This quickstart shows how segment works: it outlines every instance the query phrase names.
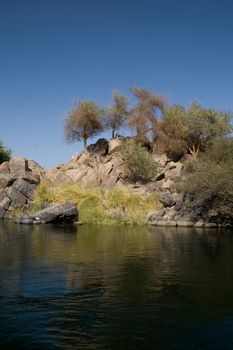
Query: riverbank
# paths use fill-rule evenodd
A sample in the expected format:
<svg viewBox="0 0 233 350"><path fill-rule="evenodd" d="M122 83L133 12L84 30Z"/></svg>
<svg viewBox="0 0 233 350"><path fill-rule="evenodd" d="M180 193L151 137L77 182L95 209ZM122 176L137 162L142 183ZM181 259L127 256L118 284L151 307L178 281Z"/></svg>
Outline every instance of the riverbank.
<svg viewBox="0 0 233 350"><path fill-rule="evenodd" d="M71 221L78 221L84 223L105 224L110 225L145 224L158 226L215 227L225 227L232 226L233 216L231 196L225 197L212 196L211 199L205 196L204 190L189 192L181 185L187 180L187 165L191 164L188 157L177 160L172 160L165 154L158 154L150 152L141 146L133 147L132 159L127 159L121 150L125 145L123 138L109 140L101 139L91 146L88 152L82 152L73 156L70 161L47 170L32 160L21 157L15 158L0 165L0 219L13 219L20 223L38 223L49 222L44 219L45 212L39 212L47 208L51 217L56 219L55 213L51 216L51 212L57 213L57 208L68 208L63 203L70 202L74 207L72 213L77 210L77 219L73 214ZM153 164L152 171L149 178L146 169ZM64 215L59 212L58 221L66 220ZM197 178L203 171L198 169L194 174ZM35 219L39 214L44 216L39 220ZM206 183L204 174L203 180L199 186ZM196 181L195 176L192 181ZM133 160L133 169L131 160Z"/></svg>

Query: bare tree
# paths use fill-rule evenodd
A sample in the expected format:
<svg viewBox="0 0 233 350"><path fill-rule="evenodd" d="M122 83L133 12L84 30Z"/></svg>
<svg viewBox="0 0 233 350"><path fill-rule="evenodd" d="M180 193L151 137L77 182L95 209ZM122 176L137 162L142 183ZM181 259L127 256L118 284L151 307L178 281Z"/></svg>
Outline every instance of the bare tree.
<svg viewBox="0 0 233 350"><path fill-rule="evenodd" d="M158 123L158 112L162 112L164 108L165 102L164 97L155 94L146 88L134 87L130 89L133 94L137 99L138 103L130 110L128 118L128 125L136 134L137 138L141 138L146 135L150 131L156 130Z"/></svg>
<svg viewBox="0 0 233 350"><path fill-rule="evenodd" d="M83 100L79 100L74 106L67 114L65 118L65 126L64 124L65 138L67 143L72 143L76 141L80 141L83 140L84 150L87 150L87 141L89 137L96 135L103 130L103 126L101 121L102 111L97 104L91 101Z"/></svg>
<svg viewBox="0 0 233 350"><path fill-rule="evenodd" d="M113 92L112 95L112 104L106 109L107 119L106 126L112 130L112 138L115 138L115 132L122 126L123 126L126 120L127 114L128 101L126 97L125 96L115 92Z"/></svg>

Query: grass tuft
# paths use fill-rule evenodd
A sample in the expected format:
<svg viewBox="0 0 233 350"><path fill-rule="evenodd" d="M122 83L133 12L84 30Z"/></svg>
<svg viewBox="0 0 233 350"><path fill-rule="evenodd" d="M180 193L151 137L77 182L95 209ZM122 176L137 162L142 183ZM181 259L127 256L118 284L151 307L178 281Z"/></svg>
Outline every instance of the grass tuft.
<svg viewBox="0 0 233 350"><path fill-rule="evenodd" d="M155 211L158 207L158 199L156 194L139 195L130 192L123 188L118 186L111 189L107 189L100 187L88 187L78 184L61 185L57 187L48 187L44 184L41 184L37 189L34 198L35 206L40 207L40 203L44 201L53 202L62 202L68 200L73 202L77 207L79 211L79 220L85 223L87 223L121 225L128 223L137 224L143 224L145 216L149 211Z"/></svg>

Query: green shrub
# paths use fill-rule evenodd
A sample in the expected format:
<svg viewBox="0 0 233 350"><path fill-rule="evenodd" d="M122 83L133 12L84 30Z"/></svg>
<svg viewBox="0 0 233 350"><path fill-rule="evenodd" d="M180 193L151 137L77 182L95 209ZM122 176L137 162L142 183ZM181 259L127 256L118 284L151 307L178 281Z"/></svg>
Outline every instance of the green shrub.
<svg viewBox="0 0 233 350"><path fill-rule="evenodd" d="M134 182L138 181L144 183L148 182L154 178L157 172L157 167L152 154L148 152L145 148L138 144L133 140L127 140L123 145L121 151L122 157L124 158L128 174L129 179Z"/></svg>
<svg viewBox="0 0 233 350"><path fill-rule="evenodd" d="M194 194L198 193L199 197L205 199L211 199L215 197L225 201L232 200L233 196L233 138L229 138L225 139L220 139L215 141L212 146L203 153L198 160L187 165L190 173L187 177L182 186L183 189L188 192Z"/></svg>
<svg viewBox="0 0 233 350"><path fill-rule="evenodd" d="M6 148L1 140L0 141L0 164L6 161L9 161L11 157L11 150Z"/></svg>

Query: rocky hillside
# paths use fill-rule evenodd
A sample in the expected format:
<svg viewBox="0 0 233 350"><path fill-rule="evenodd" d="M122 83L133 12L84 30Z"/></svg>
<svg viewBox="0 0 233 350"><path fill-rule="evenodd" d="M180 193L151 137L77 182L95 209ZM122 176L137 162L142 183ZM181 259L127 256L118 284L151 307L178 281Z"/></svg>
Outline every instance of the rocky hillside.
<svg viewBox="0 0 233 350"><path fill-rule="evenodd" d="M157 173L151 181L145 184L138 183L132 183L129 179L125 162L119 150L123 142L123 138L117 138L112 140L100 139L94 144L89 146L88 152L82 152L74 155L68 163L59 165L46 171L34 161L23 158L15 158L0 165L0 218L10 218L18 212L24 212L30 210L30 204L33 199L33 193L37 185L42 181L52 186L71 183L80 183L89 187L101 186L110 188L119 185L123 186L129 191L138 193L142 195L152 192L157 192L161 205L159 210L155 213L148 213L146 220L147 224L160 225L167 225L178 226L176 225L201 226L206 225L210 223L215 224L232 224L232 216L227 209L225 215L214 210L214 203L204 203L199 200L198 196L194 197L180 191L178 185L184 176L183 171L184 161L179 161L175 162L167 158L167 155L153 155L154 161L157 165Z"/></svg>

